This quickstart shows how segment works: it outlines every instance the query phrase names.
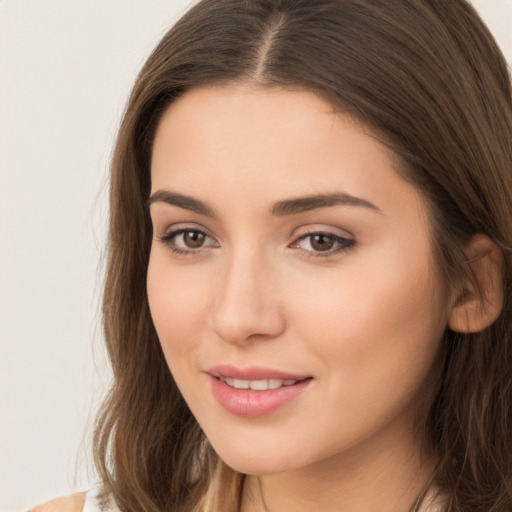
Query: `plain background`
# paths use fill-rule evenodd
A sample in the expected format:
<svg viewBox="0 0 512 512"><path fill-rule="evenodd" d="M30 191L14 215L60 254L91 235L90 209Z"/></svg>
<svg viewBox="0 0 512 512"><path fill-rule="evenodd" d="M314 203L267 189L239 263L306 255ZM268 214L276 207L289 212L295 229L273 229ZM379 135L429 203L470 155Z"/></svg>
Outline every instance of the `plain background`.
<svg viewBox="0 0 512 512"><path fill-rule="evenodd" d="M107 171L113 140L128 92L141 64L169 26L193 1L189 0L0 0L0 406L0 511L18 512L46 499L89 487L95 480L89 450L91 418L110 377L102 348L99 321L99 297L101 293L101 252L105 236ZM474 0L475 4L512 62L512 0Z"/></svg>

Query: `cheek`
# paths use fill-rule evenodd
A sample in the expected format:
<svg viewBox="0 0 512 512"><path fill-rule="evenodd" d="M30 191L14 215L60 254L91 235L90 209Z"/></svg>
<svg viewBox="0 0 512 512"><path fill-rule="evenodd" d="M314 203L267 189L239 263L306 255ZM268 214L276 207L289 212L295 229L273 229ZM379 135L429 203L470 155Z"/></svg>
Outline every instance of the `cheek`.
<svg viewBox="0 0 512 512"><path fill-rule="evenodd" d="M169 269L168 256L158 249L152 251L148 268L147 285L148 299L152 318L166 358L170 365L172 359L187 355L196 349L196 341L199 337L198 333L208 313L207 290L209 279L199 266L194 268L194 272L188 272L183 268Z"/></svg>
<svg viewBox="0 0 512 512"><path fill-rule="evenodd" d="M390 251L385 259L383 254L374 259L369 259L356 268L347 266L323 281L310 282L303 290L309 289L311 293L300 293L295 296L297 338L309 340L308 348L330 373L332 385L370 402L384 390L401 388L405 394L411 392L425 380L436 356L440 339L447 323L447 319L441 287L430 271L430 262L421 254L406 258L395 251Z"/></svg>

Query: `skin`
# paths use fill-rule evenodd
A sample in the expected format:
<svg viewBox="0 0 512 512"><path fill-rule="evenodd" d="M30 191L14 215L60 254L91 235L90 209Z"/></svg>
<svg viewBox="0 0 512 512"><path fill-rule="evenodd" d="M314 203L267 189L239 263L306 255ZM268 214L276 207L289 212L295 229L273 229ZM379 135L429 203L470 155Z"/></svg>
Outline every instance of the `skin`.
<svg viewBox="0 0 512 512"><path fill-rule="evenodd" d="M429 478L434 460L421 457L421 438L415 434L415 422L427 395L439 344L451 311L433 260L427 208L420 193L396 172L396 157L364 128L311 92L241 85L203 88L188 92L167 110L158 128L153 149L151 170L153 199L150 209L154 232L147 278L147 288L152 317L168 364L181 392L219 456L231 467L246 474L242 511L407 511ZM224 410L212 394L207 370L220 363L243 367L257 365L312 377L309 386L289 403L270 414L254 418L242 418ZM271 215L272 206L278 201L334 191L352 195L374 205L341 204L285 215ZM161 191L179 193L206 203L214 217L163 201ZM197 247L186 246L193 239L171 233L184 228L206 234ZM323 242L333 243L331 250L319 251L307 233L330 233ZM349 240L345 247L331 236Z"/></svg>
<svg viewBox="0 0 512 512"><path fill-rule="evenodd" d="M78 493L65 497L60 497L39 505L27 512L81 512L84 506L85 500L85 493Z"/></svg>

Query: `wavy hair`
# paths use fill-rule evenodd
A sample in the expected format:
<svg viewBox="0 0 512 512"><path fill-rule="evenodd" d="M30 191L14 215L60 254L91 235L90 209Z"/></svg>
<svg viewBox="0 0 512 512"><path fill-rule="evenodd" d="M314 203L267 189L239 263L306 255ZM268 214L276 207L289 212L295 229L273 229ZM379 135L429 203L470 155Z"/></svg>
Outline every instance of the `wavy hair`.
<svg viewBox="0 0 512 512"><path fill-rule="evenodd" d="M476 233L486 234L504 254L504 307L497 321L482 332L462 335L447 329L442 344L438 376L423 424L424 435L439 461L432 482L447 498L446 512L509 512L512 508L512 109L511 82L506 63L491 34L466 0L202 0L191 8L162 39L141 70L131 94L121 124L111 166L109 234L103 312L104 334L113 371L113 386L98 416L95 433L95 461L103 482L105 496L112 496L124 512L237 511L243 477L219 461L179 392L166 364L149 312L146 290L146 276L152 233L147 204L150 188L150 156L156 128L164 111L177 98L195 87L251 81L265 87L303 88L321 95L338 109L363 123L397 154L402 174L422 192L429 203L436 260L448 287L472 274L463 247Z"/></svg>

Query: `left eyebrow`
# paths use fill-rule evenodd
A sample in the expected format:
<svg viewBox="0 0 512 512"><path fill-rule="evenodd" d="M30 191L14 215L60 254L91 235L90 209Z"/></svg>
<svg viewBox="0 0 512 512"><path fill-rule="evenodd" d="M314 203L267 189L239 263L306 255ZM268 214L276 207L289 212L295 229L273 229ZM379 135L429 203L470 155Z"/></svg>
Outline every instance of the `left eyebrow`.
<svg viewBox="0 0 512 512"><path fill-rule="evenodd" d="M383 213L380 209L372 203L364 199L341 192L328 194L312 195L280 201L274 204L271 209L271 214L275 216L283 216L296 214L322 208L331 207L339 205L354 206L367 208L378 213Z"/></svg>
<svg viewBox="0 0 512 512"><path fill-rule="evenodd" d="M214 210L204 202L198 199L182 194L168 190L158 190L148 199L147 204L149 206L154 203L161 202L195 212L197 214L213 218L217 216Z"/></svg>

